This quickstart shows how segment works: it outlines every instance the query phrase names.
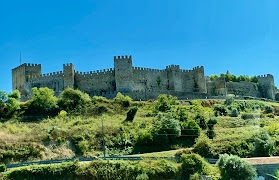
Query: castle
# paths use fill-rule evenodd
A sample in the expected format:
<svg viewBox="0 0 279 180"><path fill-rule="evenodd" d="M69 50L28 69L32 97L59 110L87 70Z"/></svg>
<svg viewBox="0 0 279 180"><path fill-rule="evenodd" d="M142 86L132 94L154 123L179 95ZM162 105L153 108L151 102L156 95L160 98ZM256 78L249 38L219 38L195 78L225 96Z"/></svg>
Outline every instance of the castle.
<svg viewBox="0 0 279 180"><path fill-rule="evenodd" d="M82 72L76 71L72 63L63 65L63 71L55 72L46 74L42 74L41 69L41 64L24 64L12 69L12 78L13 90L19 90L22 95L22 102L31 98L31 89L34 87L47 87L54 90L56 97L67 87L78 89L92 96L103 96L107 98L112 98L116 96L117 92L120 92L131 97L135 100L140 100L155 99L160 94L170 94L178 97L178 99L216 98L223 98L228 94L233 94L239 97L251 96L261 98L275 99L277 96L273 76L269 74L262 76L258 76L259 85L257 86L251 82L226 82L224 77L215 78L212 82L204 74L204 66L196 67L191 70L186 70L180 69L179 65L169 65L163 70L138 67L132 66L132 56L114 56L114 68L87 72Z"/></svg>

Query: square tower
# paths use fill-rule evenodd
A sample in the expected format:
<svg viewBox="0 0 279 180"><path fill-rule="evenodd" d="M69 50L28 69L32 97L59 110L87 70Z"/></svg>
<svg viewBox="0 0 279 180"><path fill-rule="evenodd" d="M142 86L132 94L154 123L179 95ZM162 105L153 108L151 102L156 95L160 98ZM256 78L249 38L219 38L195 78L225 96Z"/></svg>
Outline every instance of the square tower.
<svg viewBox="0 0 279 180"><path fill-rule="evenodd" d="M132 62L132 58L130 55L128 58L127 54L124 58L124 56L117 56L119 57L114 56L115 77L116 85L116 91L123 92L129 92L133 91L133 79L132 81L133 73Z"/></svg>

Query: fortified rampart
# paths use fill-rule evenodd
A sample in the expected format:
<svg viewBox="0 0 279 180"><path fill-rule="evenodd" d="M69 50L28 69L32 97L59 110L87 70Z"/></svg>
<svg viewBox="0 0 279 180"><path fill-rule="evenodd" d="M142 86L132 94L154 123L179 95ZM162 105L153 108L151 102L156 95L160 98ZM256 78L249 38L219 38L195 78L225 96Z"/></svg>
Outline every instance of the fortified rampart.
<svg viewBox="0 0 279 180"><path fill-rule="evenodd" d="M113 98L119 92L130 96L136 100L154 99L160 94L170 94L176 96L180 99L209 98L222 98L229 94L233 94L241 96L253 96L274 99L276 94L273 76L269 74L265 76L258 76L259 85L257 86L250 82L225 82L224 77L217 78L212 81L206 80L203 66L198 66L190 70L180 69L179 65L170 65L163 69L154 69L132 66L132 56L114 56L114 68L87 72L82 72L76 71L72 63L63 65L63 71L42 74L40 64L23 64L17 67L12 70L13 78L13 90L18 89L22 94L22 101L31 98L31 89L34 87L47 87L54 90L57 96L67 87L78 89L92 96L104 96L108 98Z"/></svg>

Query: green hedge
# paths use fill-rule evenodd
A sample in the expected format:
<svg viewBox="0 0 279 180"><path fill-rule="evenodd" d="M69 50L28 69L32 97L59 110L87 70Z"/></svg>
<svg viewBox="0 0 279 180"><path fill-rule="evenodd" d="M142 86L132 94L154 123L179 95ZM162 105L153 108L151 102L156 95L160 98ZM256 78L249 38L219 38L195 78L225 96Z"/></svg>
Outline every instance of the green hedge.
<svg viewBox="0 0 279 180"><path fill-rule="evenodd" d="M140 179L143 177L147 177L151 180L154 179L168 179L176 177L178 173L178 165L174 162L169 161L165 160L143 161L109 161L100 160L96 161L92 161L91 163L78 163L78 161L66 163L51 165L36 165L27 167L17 168L7 172L7 179L19 180L24 179L28 180L61 179L78 179L89 180L93 179L104 180L111 180L120 179L127 180Z"/></svg>

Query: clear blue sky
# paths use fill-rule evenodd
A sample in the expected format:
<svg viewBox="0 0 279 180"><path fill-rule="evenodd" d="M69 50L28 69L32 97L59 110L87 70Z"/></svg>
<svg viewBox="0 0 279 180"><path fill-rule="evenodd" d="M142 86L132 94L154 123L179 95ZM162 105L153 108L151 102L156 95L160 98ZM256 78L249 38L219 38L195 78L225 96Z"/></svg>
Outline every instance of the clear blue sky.
<svg viewBox="0 0 279 180"><path fill-rule="evenodd" d="M102 69L113 67L113 55L132 55L134 66L154 68L163 68L170 64L179 64L182 69L189 69L201 65L205 66L205 75L225 73L228 69L233 74L259 75L270 73L275 76L275 83L279 86L279 0L164 0L98 0L94 1L84 0L79 1L75 0L59 1L50 0L46 1L40 0L10 0L8 1L0 1L0 90L10 91L12 87L11 69L19 65L19 52L22 51L22 62L41 63L43 73L47 73L62 70L62 63L73 62L77 71L86 71Z"/></svg>

